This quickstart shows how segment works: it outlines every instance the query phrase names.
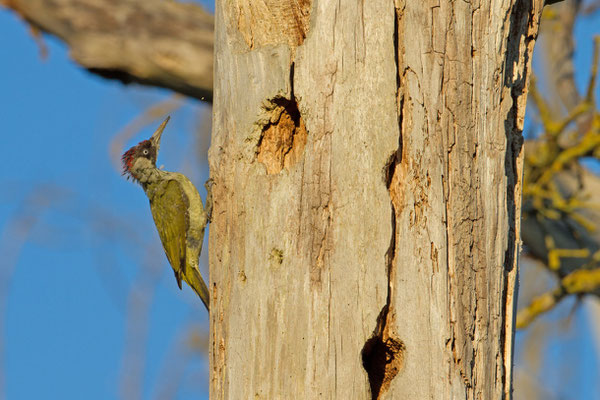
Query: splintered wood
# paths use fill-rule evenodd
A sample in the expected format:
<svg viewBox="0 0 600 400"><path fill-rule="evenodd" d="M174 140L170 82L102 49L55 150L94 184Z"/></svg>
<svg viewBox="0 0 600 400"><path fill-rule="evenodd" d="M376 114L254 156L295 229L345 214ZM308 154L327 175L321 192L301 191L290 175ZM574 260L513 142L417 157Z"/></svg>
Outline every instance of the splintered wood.
<svg viewBox="0 0 600 400"><path fill-rule="evenodd" d="M307 132L295 102L282 98L277 98L272 101L273 108L269 112L270 116L269 121L263 128L262 135L258 145L257 160L266 166L268 174L275 174L280 172L284 167L288 169L295 164L301 155L305 146L307 138Z"/></svg>

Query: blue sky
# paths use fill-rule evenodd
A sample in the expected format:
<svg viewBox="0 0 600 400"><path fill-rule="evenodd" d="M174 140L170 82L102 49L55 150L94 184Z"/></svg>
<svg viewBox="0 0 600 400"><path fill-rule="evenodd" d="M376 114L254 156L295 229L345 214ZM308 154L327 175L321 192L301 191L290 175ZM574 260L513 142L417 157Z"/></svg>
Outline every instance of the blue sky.
<svg viewBox="0 0 600 400"><path fill-rule="evenodd" d="M12 270L6 293L1 293L8 305L3 311L4 390L8 399L110 399L119 397L122 386L140 388L145 399L157 398L168 381L180 380L177 399L198 398L198 394L207 392L208 373L204 356L198 351L181 352L192 334L207 335L207 314L188 287L179 292L153 226L147 200L140 187L124 180L109 158L109 141L128 123L150 105L168 98L171 94L161 90L127 87L92 76L71 63L64 45L52 38L44 38L50 54L44 61L26 26L11 13L0 10L0 120L2 124L2 144L0 154L4 167L0 172L0 217L1 247L18 258L0 259L3 279ZM192 100L172 114L172 119L164 134L160 162L168 169L187 169L199 188L207 176L206 164L196 157L194 138L185 132L193 132L203 105ZM156 127L154 123L127 142L128 146L148 137ZM19 231L30 224L23 247L17 253ZM146 317L144 304L149 304L148 325L128 323L133 316L143 322ZM135 369L135 359L144 356L143 369ZM145 292L138 300L131 293L132 287ZM124 360L126 347L136 350Z"/></svg>
<svg viewBox="0 0 600 400"><path fill-rule="evenodd" d="M122 178L110 159L109 145L118 132L149 106L169 98L170 94L164 90L129 87L92 76L72 63L64 46L54 38L44 37L50 55L44 60L26 25L12 13L0 9L0 116L2 135L0 181L0 269L1 371L5 379L0 384L8 399L111 399L120 397L149 399L162 398L170 389L167 383L178 382L177 399L206 398L208 379L207 359L198 351L188 349L191 338L208 334L206 313L189 288L179 292L153 226L148 204L141 188ZM568 335L548 333L549 350L539 380L564 399L597 398L599 367L588 336L585 316L578 310ZM175 111L163 137L159 163L170 169L187 171L200 189L209 173L192 134L206 106L190 100ZM583 73L577 77L582 87L587 80L591 56L591 35L598 32L599 18L579 22L577 64ZM556 365L571 356L582 372L570 378L566 387L557 387ZM570 308L567 302L544 322L553 330L563 325ZM127 147L150 136L161 118L127 142ZM523 350L526 340L519 334L517 352Z"/></svg>

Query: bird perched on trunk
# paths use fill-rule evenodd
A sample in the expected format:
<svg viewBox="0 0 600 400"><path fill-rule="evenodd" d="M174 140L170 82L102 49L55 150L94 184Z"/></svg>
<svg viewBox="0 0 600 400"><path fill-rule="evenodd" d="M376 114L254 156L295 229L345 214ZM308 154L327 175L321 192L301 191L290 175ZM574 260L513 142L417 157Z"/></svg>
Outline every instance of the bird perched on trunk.
<svg viewBox="0 0 600 400"><path fill-rule="evenodd" d="M122 157L123 167L123 173L141 185L149 199L152 215L167 257L173 269L178 286L181 290L183 279L197 293L208 310L209 306L209 293L206 285L199 272L198 263L203 241L205 227L210 218L212 207L212 199L210 185L206 184L207 194L206 209L203 205L202 200L196 188L187 177L180 173L164 171L156 167L156 161L160 146L160 142L163 130L171 117L167 117L150 139L141 142L124 153Z"/></svg>

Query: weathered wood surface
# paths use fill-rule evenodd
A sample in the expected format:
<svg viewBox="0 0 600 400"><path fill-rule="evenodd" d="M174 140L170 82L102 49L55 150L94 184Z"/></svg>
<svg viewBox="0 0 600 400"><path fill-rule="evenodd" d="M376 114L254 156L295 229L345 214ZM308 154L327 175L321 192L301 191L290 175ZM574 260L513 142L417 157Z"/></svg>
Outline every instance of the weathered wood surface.
<svg viewBox="0 0 600 400"><path fill-rule="evenodd" d="M212 301L211 320L211 399L241 399L494 398L510 397L514 295L519 236L522 130L530 62L542 5L542 1L501 1L496 3L434 2L329 2L263 1L276 17L255 21L263 10L248 0L217 3L213 136L209 160L214 183L215 209L210 235Z"/></svg>

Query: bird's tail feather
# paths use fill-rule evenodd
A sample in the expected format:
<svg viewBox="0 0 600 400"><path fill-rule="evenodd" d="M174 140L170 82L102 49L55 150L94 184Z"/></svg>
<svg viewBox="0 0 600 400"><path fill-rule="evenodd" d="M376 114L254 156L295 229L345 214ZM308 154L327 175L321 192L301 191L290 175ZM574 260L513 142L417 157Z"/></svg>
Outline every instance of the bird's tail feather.
<svg viewBox="0 0 600 400"><path fill-rule="evenodd" d="M185 276L185 280L190 286L197 294L200 298L208 311L210 302L208 289L200 273L197 268L192 267L187 269Z"/></svg>

